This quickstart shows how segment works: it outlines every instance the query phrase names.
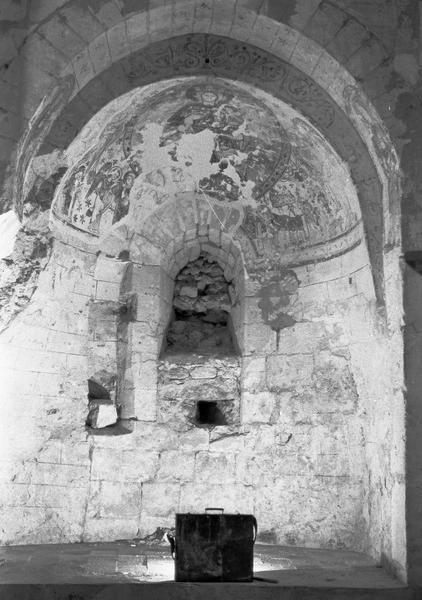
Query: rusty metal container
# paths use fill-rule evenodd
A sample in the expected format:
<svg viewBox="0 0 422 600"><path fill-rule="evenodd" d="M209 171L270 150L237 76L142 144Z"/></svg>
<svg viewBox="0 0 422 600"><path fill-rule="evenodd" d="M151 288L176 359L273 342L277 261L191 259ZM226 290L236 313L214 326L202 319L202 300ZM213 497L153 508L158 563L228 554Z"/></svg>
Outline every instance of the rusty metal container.
<svg viewBox="0 0 422 600"><path fill-rule="evenodd" d="M175 581L182 582L211 582L225 581L250 582L253 578L253 546L256 538L257 524L254 515L224 514L223 509L206 509L204 514L176 514L176 522L175 539L169 536L175 563Z"/></svg>

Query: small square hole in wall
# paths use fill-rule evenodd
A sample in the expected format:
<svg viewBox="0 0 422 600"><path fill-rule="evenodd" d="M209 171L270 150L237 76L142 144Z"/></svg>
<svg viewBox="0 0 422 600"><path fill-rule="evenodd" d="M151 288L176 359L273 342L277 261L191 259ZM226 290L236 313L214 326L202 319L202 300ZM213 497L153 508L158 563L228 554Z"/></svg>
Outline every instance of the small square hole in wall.
<svg viewBox="0 0 422 600"><path fill-rule="evenodd" d="M225 416L215 401L197 401L196 420L196 424L200 426L201 425L209 425L213 426L226 425L227 423Z"/></svg>

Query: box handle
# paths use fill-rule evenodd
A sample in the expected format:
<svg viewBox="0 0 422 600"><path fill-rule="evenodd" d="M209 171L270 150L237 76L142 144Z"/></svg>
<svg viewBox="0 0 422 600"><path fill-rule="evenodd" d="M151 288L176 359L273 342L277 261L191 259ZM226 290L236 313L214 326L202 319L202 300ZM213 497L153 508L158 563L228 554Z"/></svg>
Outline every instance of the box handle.
<svg viewBox="0 0 422 600"><path fill-rule="evenodd" d="M206 513L212 511L219 511L222 515L224 512L224 508L208 507L204 509Z"/></svg>
<svg viewBox="0 0 422 600"><path fill-rule="evenodd" d="M173 560L175 560L176 541L174 536L169 533L167 533L167 538L170 544L170 549Z"/></svg>
<svg viewBox="0 0 422 600"><path fill-rule="evenodd" d="M256 518L254 516L252 517L253 521L254 533L253 544L254 544L257 538L258 527Z"/></svg>

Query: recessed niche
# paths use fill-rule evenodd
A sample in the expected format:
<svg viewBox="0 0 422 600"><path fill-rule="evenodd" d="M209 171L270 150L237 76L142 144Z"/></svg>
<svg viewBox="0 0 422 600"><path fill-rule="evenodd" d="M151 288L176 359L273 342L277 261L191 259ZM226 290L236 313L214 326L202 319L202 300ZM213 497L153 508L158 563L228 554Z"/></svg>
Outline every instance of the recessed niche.
<svg viewBox="0 0 422 600"><path fill-rule="evenodd" d="M208 254L204 252L195 260L188 263L178 274L175 279L172 316L164 342L164 353L195 353L203 355L228 355L236 353L237 344L232 326L230 313L235 299L235 292L233 284L226 279L222 267Z"/></svg>
<svg viewBox="0 0 422 600"><path fill-rule="evenodd" d="M226 417L221 409L218 405L216 401L197 401L196 420L196 424L200 426L203 425L217 426L226 425L227 423Z"/></svg>

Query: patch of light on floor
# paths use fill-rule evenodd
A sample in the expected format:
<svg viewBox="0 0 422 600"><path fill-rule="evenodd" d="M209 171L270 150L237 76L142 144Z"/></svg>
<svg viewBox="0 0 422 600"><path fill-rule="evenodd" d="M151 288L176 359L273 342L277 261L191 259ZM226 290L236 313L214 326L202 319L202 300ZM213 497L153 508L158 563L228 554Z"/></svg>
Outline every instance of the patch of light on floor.
<svg viewBox="0 0 422 600"><path fill-rule="evenodd" d="M140 581L150 582L169 581L173 581L175 572L174 561L169 557L147 557L147 573L136 575L132 572L132 577ZM288 569L296 569L291 560L280 558L266 560L266 557L254 556L254 574L258 574L262 572L274 571Z"/></svg>

